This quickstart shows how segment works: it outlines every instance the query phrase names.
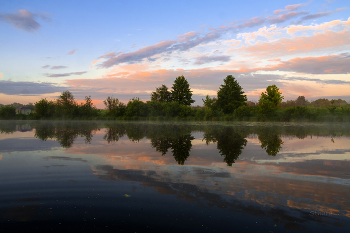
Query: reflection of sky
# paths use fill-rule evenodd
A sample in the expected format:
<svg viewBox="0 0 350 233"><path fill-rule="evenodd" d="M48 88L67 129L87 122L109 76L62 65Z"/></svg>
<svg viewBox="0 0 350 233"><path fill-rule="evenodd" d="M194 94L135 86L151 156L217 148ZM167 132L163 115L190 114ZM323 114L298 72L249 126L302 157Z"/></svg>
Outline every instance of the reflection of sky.
<svg viewBox="0 0 350 233"><path fill-rule="evenodd" d="M170 148L165 156L150 146L150 139L143 139L136 143L123 136L119 141L108 144L103 138L106 132L102 129L94 134L91 144L86 144L84 138L78 137L72 147L68 149L59 148L58 142L50 140L44 142L29 136L35 132L14 133L20 138L16 139L14 134L2 134L0 141L0 160L1 174L7 176L11 174L16 175L17 170L28 174L32 173L31 169L38 169L42 174L51 173L68 172L64 179L75 180L76 169L81 169L86 173L103 180L116 181L135 181L146 187L153 187L157 193L174 195L181 199L218 205L227 198L226 204L235 200L252 202L260 206L286 207L303 211L314 210L350 217L350 207L348 198L350 191L350 175L348 171L350 164L348 154L350 149L349 138L343 137L335 138L333 143L329 137L309 137L302 139L290 137L282 137L283 142L282 149L275 157L267 155L265 150L261 148L258 139L252 135L248 138L247 145L236 162L230 168L225 164L214 143L206 145L201 132L195 132L190 156L185 162L185 166L179 166L172 155ZM215 200L205 197L210 195L219 196L220 200L215 204ZM196 195L203 196L203 200L196 199Z"/></svg>

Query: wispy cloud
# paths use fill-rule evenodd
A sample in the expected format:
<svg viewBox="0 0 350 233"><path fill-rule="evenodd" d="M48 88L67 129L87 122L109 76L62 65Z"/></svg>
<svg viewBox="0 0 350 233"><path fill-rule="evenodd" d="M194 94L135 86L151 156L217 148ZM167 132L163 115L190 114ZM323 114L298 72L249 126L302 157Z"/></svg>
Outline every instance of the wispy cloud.
<svg viewBox="0 0 350 233"><path fill-rule="evenodd" d="M217 56L214 55L210 56L203 56L197 57L195 62L194 64L198 65L207 64L205 63L220 62L226 62L231 60L230 56L225 55Z"/></svg>
<svg viewBox="0 0 350 233"><path fill-rule="evenodd" d="M41 67L44 69L46 69L50 67L50 65L46 65Z"/></svg>
<svg viewBox="0 0 350 233"><path fill-rule="evenodd" d="M299 24L300 24L305 21L308 20L315 19L327 16L337 12L345 10L347 8L340 8L333 11L321 12L319 12L314 14L310 14L303 17L299 20L296 22L294 23Z"/></svg>
<svg viewBox="0 0 350 233"><path fill-rule="evenodd" d="M292 12L285 13L280 15L269 17L269 22L273 24L277 23L281 23L296 17L303 15L307 15L309 13L305 11L294 12L296 11L290 11Z"/></svg>
<svg viewBox="0 0 350 233"><path fill-rule="evenodd" d="M49 69L62 69L67 68L67 66L53 66Z"/></svg>
<svg viewBox="0 0 350 233"><path fill-rule="evenodd" d="M99 60L96 60L92 61L90 68L91 69L93 69L94 65L99 62Z"/></svg>
<svg viewBox="0 0 350 233"><path fill-rule="evenodd" d="M147 59L152 62L165 56L155 56L161 54L168 56L174 52L179 52L187 51L197 46L209 43L217 40L221 38L223 34L228 33L226 32L237 33L244 29L263 25L267 23L272 24L282 23L297 17L309 14L305 11L291 11L301 8L304 4L288 5L284 11L290 11L285 13L281 14L263 17L254 17L248 20L239 22L232 23L229 27L225 26L221 26L216 29L214 28L209 28L209 32L205 33L197 33L193 31L177 36L176 40L172 40L162 41L156 44L144 47L138 50L132 52L122 53L111 52L98 57L98 59L103 59L97 67L103 68L107 68L124 63L131 64L145 62L144 59ZM196 64L201 64L201 62L197 62Z"/></svg>
<svg viewBox="0 0 350 233"><path fill-rule="evenodd" d="M297 4L284 6L286 7L283 9L276 10L275 9L274 14L278 14L282 12L289 11L291 11L299 9L303 7L304 5L305 7L305 3L303 4Z"/></svg>
<svg viewBox="0 0 350 233"><path fill-rule="evenodd" d="M44 12L40 13L32 13L26 10L18 10L15 14L10 14L0 13L0 21L3 21L8 24L17 29L24 30L28 32L34 33L34 32L39 30L41 26L39 22L37 20L38 18L46 22L51 22L51 20L48 13Z"/></svg>
<svg viewBox="0 0 350 233"><path fill-rule="evenodd" d="M74 54L77 50L78 49L75 49L73 50L69 52L68 51L68 55L70 55Z"/></svg>
<svg viewBox="0 0 350 233"><path fill-rule="evenodd" d="M65 77L75 75L81 75L87 73L86 71L82 72L73 72L69 73L53 74L45 74L47 78L48 77L54 77L52 78L61 77Z"/></svg>
<svg viewBox="0 0 350 233"><path fill-rule="evenodd" d="M176 51L186 51L203 43L207 43L215 40L220 38L221 34L216 30L214 30L202 36L201 35L197 35L193 32L186 33L183 35L178 36L179 40L173 40L163 41L151 46L147 46L138 50L134 52L115 54L117 53L109 53L101 56L98 58L109 58L103 62L99 66L103 68L106 68L123 63L133 63L140 62L147 57L149 59L153 56L164 53L169 54Z"/></svg>
<svg viewBox="0 0 350 233"><path fill-rule="evenodd" d="M0 73L0 78L2 78L2 73Z"/></svg>
<svg viewBox="0 0 350 233"><path fill-rule="evenodd" d="M299 36L292 38L283 38L270 42L263 42L257 43L253 45L243 47L239 49L234 49L234 51L238 51L246 53L246 56L260 57L269 58L279 56L283 56L308 52L315 51L334 51L335 48L346 48L350 49L350 31L345 30L338 32L330 31L322 32L318 32L311 36Z"/></svg>
<svg viewBox="0 0 350 233"><path fill-rule="evenodd" d="M20 82L4 81L0 81L0 93L2 93L8 95L24 95L33 96L51 93L59 92L63 91L66 87L59 87L52 83L46 83L24 82Z"/></svg>
<svg viewBox="0 0 350 233"><path fill-rule="evenodd" d="M309 57L299 58L299 57L291 59L287 61L282 61L280 64L266 68L265 70L274 70L289 71L301 73L318 74L346 74L350 73L350 57L348 53L343 53L345 54L316 57Z"/></svg>

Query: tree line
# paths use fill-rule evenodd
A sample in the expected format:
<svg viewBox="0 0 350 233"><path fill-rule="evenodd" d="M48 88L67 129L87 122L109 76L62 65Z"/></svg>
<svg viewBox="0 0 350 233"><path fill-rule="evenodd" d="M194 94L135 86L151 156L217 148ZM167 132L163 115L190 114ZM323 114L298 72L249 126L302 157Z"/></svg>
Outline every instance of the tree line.
<svg viewBox="0 0 350 233"><path fill-rule="evenodd" d="M58 99L51 101L46 99L42 99L34 104L35 112L29 116L16 116L15 107L10 105L0 107L0 119L11 119L15 118L24 119L98 119L140 120L175 120L179 119L192 120L221 120L230 121L235 120L258 121L263 121L267 120L278 121L304 120L309 121L350 121L350 108L346 101L340 99L336 100L319 99L310 103L306 100L304 96L300 96L295 100L290 100L282 102L284 98L278 87L275 85L268 86L265 92L262 92L258 102L256 103L248 101L243 89L232 75L228 75L220 86L216 97L211 97L208 95L202 100L204 107L196 106L190 106L195 102L192 98L192 92L189 84L184 76L180 76L175 79L171 89L164 85L157 87L155 91L151 93L150 101L143 102L137 97L133 98L126 104L113 97L108 96L104 101L105 109L101 110L96 108L93 104L90 96L85 96L85 102L78 104L71 92L67 91L62 92Z"/></svg>

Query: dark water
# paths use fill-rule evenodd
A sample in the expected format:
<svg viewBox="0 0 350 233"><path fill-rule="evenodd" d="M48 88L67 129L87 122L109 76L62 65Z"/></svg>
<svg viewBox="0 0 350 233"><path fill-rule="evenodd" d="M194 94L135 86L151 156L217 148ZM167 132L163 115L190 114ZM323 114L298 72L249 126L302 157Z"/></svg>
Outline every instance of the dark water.
<svg viewBox="0 0 350 233"><path fill-rule="evenodd" d="M349 232L350 226L350 126L345 124L299 125L273 124L196 124L170 123L162 124L97 122L24 122L0 121L0 232L23 232L43 229L47 231L78 231L83 232L99 230L115 232L322 232Z"/></svg>

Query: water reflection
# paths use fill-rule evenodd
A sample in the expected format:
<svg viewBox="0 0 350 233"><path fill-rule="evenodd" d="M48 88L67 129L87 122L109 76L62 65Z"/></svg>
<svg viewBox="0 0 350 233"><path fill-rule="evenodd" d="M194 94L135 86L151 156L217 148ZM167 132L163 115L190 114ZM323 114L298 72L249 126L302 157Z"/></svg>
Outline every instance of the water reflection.
<svg viewBox="0 0 350 233"><path fill-rule="evenodd" d="M59 142L63 148L70 148L78 136L84 137L85 143L90 143L92 139L94 133L99 129L96 123L86 123L66 122L56 123L46 122L41 124L37 124L35 128L35 134L34 136L44 141L48 139L53 139Z"/></svg>
<svg viewBox="0 0 350 233"><path fill-rule="evenodd" d="M296 231L322 231L345 232L350 226L350 207L349 203L350 185L350 133L348 125L303 125L299 126L258 124L253 125L163 124L99 122L5 122L0 122L0 188L2 192L0 199L0 224L8 224L7 220L19 223L26 218L28 222L40 221L66 221L70 218L77 222L84 218L92 224L97 213L100 220L95 224L100 227L107 222L119 225L126 223L136 227L135 222L142 222L153 227L159 227L159 222L164 223L164 228L175 231L186 230L198 223L207 227L207 231L227 231L224 223L231 222L241 231L246 231L246 227L255 232ZM132 228L123 228L137 232L148 232L142 228ZM175 223L181 220L186 229ZM134 221L130 220L129 213L133 216ZM20 212L22 205L24 212Z"/></svg>
<svg viewBox="0 0 350 233"><path fill-rule="evenodd" d="M232 166L232 165L238 158L242 152L247 143L246 138L248 134L248 129L240 127L239 128L227 127L208 127L204 134L203 140L205 140L207 145L211 142L217 143L217 148L221 156L224 157L223 161L227 163L228 166Z"/></svg>
<svg viewBox="0 0 350 233"><path fill-rule="evenodd" d="M258 132L258 138L261 144L261 148L265 149L267 154L271 156L276 156L278 153L282 148L283 141L282 140L279 136L278 131L276 128L270 129L260 128Z"/></svg>

